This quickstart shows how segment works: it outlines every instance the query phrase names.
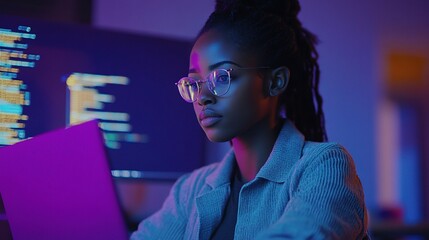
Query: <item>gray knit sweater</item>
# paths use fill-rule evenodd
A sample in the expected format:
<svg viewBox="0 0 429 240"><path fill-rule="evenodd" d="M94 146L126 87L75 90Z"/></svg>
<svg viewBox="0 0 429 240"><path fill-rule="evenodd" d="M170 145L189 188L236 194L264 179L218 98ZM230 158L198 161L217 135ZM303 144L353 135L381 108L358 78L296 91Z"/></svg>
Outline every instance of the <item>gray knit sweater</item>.
<svg viewBox="0 0 429 240"><path fill-rule="evenodd" d="M352 158L343 147L334 143L317 143L305 141L303 136L290 121L286 121L267 161L254 179L243 186L240 192L237 219L235 230L235 239L363 239L367 237L367 216L362 187L356 172ZM182 177L175 183L161 209L153 215L141 222L137 231L132 234L131 239L208 239L222 218L223 209L227 202L230 190L230 181L235 159L231 150L221 162L208 165Z"/></svg>

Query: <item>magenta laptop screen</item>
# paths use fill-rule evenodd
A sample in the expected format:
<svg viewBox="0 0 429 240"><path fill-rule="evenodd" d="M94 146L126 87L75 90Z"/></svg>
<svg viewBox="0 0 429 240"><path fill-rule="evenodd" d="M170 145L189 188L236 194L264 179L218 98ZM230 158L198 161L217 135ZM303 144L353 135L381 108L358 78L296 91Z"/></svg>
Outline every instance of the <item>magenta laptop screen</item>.
<svg viewBox="0 0 429 240"><path fill-rule="evenodd" d="M0 150L0 191L5 209L5 214L14 240L27 239L112 239L125 240L128 236L123 216L116 195L113 182L100 133L96 121L90 121L67 129L50 132L5 148Z"/></svg>

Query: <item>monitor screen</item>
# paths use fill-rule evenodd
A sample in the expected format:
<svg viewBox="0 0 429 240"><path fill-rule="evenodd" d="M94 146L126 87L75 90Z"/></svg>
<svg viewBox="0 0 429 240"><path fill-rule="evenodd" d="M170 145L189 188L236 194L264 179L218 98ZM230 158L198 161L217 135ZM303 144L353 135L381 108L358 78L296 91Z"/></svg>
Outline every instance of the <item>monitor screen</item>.
<svg viewBox="0 0 429 240"><path fill-rule="evenodd" d="M128 178L172 179L203 165L205 136L199 127L191 105L182 100L174 83L187 74L189 54L192 44L186 41L102 30L87 26L64 24L0 15L0 146L5 146L56 129L95 118L99 120L107 151L111 161L112 176Z"/></svg>

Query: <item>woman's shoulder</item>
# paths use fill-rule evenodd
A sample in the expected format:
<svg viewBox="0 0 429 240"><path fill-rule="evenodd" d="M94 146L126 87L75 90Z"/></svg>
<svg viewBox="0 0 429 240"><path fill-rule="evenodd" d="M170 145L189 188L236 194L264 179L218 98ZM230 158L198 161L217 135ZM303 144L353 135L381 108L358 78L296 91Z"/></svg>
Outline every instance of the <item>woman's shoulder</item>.
<svg viewBox="0 0 429 240"><path fill-rule="evenodd" d="M215 162L208 165L203 166L194 170L189 173L188 173L181 177L183 178L187 181L198 182L204 182L206 177L210 175L215 171L218 169L220 163L219 162Z"/></svg>
<svg viewBox="0 0 429 240"><path fill-rule="evenodd" d="M218 167L220 162L216 162L211 164L203 166L181 176L177 181L178 182L182 182L188 184L191 182L196 184L198 183L203 184L205 181L206 177L215 171Z"/></svg>
<svg viewBox="0 0 429 240"><path fill-rule="evenodd" d="M348 169L355 170L354 161L352 157L345 147L338 143L334 142L316 142L306 141L303 147L301 158L298 162L296 167L305 167L321 165L330 166L338 168L340 165L343 170Z"/></svg>
<svg viewBox="0 0 429 240"><path fill-rule="evenodd" d="M346 149L345 147L338 143L334 142L319 142L305 141L302 152L302 157L305 158L318 158L322 156L324 157L328 157L331 155L334 159L337 155L337 157L344 157L351 158L350 154Z"/></svg>
<svg viewBox="0 0 429 240"><path fill-rule="evenodd" d="M296 190L303 186L310 186L318 188L320 187L333 192L338 191L344 191L344 189L348 189L363 197L363 193L362 186L360 182L352 156L349 153L342 145L332 142L325 142L321 143L317 142L306 142L304 145L301 157L296 163L292 172L291 179L291 185Z"/></svg>
<svg viewBox="0 0 429 240"><path fill-rule="evenodd" d="M189 196L194 195L199 195L207 191L211 190L212 187L210 183L210 179L214 176L219 177L217 173L221 170L222 166L221 162L216 162L196 169L191 172L186 174L181 177L176 181L175 186L177 188L182 192Z"/></svg>
<svg viewBox="0 0 429 240"><path fill-rule="evenodd" d="M192 186L195 190L208 188L209 189L218 187L230 182L231 175L233 171L235 164L235 159L234 154L232 150L229 150L226 154L222 160L218 162L212 163L197 169L189 173L182 177L182 181L186 182L190 188Z"/></svg>

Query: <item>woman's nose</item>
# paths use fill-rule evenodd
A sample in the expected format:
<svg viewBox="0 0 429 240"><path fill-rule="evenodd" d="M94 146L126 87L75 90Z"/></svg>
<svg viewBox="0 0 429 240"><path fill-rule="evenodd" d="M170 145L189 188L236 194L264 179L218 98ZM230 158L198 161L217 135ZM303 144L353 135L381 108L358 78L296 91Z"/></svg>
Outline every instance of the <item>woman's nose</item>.
<svg viewBox="0 0 429 240"><path fill-rule="evenodd" d="M207 82L205 82L200 85L200 93L197 99L198 104L202 106L205 105L212 104L216 102L216 97L210 90Z"/></svg>

